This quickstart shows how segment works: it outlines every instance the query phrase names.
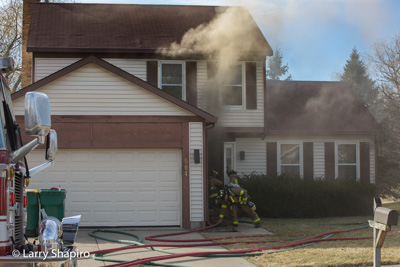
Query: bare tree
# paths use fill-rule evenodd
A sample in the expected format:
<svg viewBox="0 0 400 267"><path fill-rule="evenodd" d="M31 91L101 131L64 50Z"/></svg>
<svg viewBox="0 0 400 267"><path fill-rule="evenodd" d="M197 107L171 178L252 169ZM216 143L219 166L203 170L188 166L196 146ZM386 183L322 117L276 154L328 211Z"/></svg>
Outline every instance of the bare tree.
<svg viewBox="0 0 400 267"><path fill-rule="evenodd" d="M0 57L13 57L15 64L15 71L6 74L5 77L7 80L12 91L14 92L20 89L21 85L22 53L22 26L23 4L23 0L0 0ZM70 3L76 2L73 0L52 0L48 3Z"/></svg>
<svg viewBox="0 0 400 267"><path fill-rule="evenodd" d="M373 55L369 57L370 60L375 68L376 79L381 93L386 100L396 102L392 104L398 105L400 98L400 35L394 37L388 41L377 43L373 46Z"/></svg>
<svg viewBox="0 0 400 267"><path fill-rule="evenodd" d="M0 57L13 57L15 64L15 71L5 74L5 78L7 79L11 89L14 93L20 86L21 80L21 71L22 49L22 0L1 0L0 3Z"/></svg>
<svg viewBox="0 0 400 267"><path fill-rule="evenodd" d="M400 116L400 35L398 35L387 41L376 43L373 47L373 54L369 56L369 61L371 62L375 72L376 80L380 95L379 106L376 116L381 128L378 136L378 140L380 148L379 152L380 166L379 170L381 179L380 191L385 194L392 195L400 197L400 192L399 188L400 184L400 128L399 120Z"/></svg>

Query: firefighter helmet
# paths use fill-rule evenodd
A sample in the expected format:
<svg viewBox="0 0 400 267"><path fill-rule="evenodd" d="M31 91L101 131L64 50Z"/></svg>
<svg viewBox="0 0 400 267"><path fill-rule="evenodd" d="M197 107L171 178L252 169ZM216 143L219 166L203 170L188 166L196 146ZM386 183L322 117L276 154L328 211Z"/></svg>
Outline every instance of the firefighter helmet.
<svg viewBox="0 0 400 267"><path fill-rule="evenodd" d="M233 170L231 170L227 172L228 177L229 176L235 174L237 174L237 172Z"/></svg>
<svg viewBox="0 0 400 267"><path fill-rule="evenodd" d="M218 171L214 170L213 169L210 173L210 176L212 176L216 178L218 178L219 174Z"/></svg>

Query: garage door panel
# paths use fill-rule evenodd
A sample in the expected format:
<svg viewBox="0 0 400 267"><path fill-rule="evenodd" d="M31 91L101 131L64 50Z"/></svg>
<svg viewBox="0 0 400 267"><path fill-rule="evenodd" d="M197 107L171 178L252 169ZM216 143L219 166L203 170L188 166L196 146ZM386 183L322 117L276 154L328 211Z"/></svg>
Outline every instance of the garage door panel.
<svg viewBox="0 0 400 267"><path fill-rule="evenodd" d="M132 224L134 222L133 218L134 216L134 212L130 211L115 211L115 215L117 218L117 220L123 224L128 225Z"/></svg>
<svg viewBox="0 0 400 267"><path fill-rule="evenodd" d="M161 163L166 162L174 162L178 161L180 157L174 153L172 152L161 152L160 155L160 161Z"/></svg>
<svg viewBox="0 0 400 267"><path fill-rule="evenodd" d="M135 219L139 224L143 224L148 225L152 224L152 222L156 221L160 221L158 214L158 212L154 210L153 211L149 210L139 210L136 212Z"/></svg>
<svg viewBox="0 0 400 267"><path fill-rule="evenodd" d="M114 200L116 204L122 205L127 204L132 206L132 202L137 202L137 194L130 192L123 192L119 191L115 194L114 195Z"/></svg>
<svg viewBox="0 0 400 267"><path fill-rule="evenodd" d="M113 220L112 211L95 211L93 215L96 221L103 224L107 224L111 225L113 224Z"/></svg>
<svg viewBox="0 0 400 267"><path fill-rule="evenodd" d="M100 162L109 163L110 161L110 156L112 156L108 153L104 153L104 151L98 151L100 152L96 152L92 153L94 163L95 162Z"/></svg>
<svg viewBox="0 0 400 267"><path fill-rule="evenodd" d="M170 203L175 203L179 202L179 196L177 191L175 190L167 191L169 190L162 190L159 192L160 204L162 205Z"/></svg>
<svg viewBox="0 0 400 267"><path fill-rule="evenodd" d="M176 171L165 171L162 173L160 173L160 183L164 186L169 186L167 185L174 186L178 181L179 183L180 177L180 173L179 173Z"/></svg>
<svg viewBox="0 0 400 267"><path fill-rule="evenodd" d="M118 183L119 183L132 184L132 180L134 180L135 174L135 172L131 171L118 171L114 173L113 180L114 181ZM122 187L123 184L121 184Z"/></svg>
<svg viewBox="0 0 400 267"><path fill-rule="evenodd" d="M155 158L159 156L154 152L140 152L138 155L138 161L141 163L153 163Z"/></svg>
<svg viewBox="0 0 400 267"><path fill-rule="evenodd" d="M139 171L141 170L137 171L137 185L138 187L145 186L157 186L157 184L160 178L159 173L156 171Z"/></svg>
<svg viewBox="0 0 400 267"><path fill-rule="evenodd" d="M67 192L68 197L70 197L70 202L73 203L80 203L84 204L88 202L88 191L80 191L82 192L77 191L73 191L71 192Z"/></svg>
<svg viewBox="0 0 400 267"><path fill-rule="evenodd" d="M137 202L141 205L142 204L151 203L153 204L159 202L158 197L157 191L151 190L141 190L141 191L137 193L138 197L138 198Z"/></svg>
<svg viewBox="0 0 400 267"><path fill-rule="evenodd" d="M160 215L161 219L165 224L172 223L178 219L180 215L179 214L178 212L169 210L164 210L160 212Z"/></svg>
<svg viewBox="0 0 400 267"><path fill-rule="evenodd" d="M64 175L68 175L67 180L74 183L77 182L88 182L88 177L92 176L91 175L90 171L77 171L71 170L66 173L64 171ZM61 170L60 174L62 175L63 172ZM57 167L58 169L58 165L54 167ZM77 167L73 165L75 168ZM59 158L55 159L58 160L58 159ZM69 168L71 168L70 166Z"/></svg>
<svg viewBox="0 0 400 267"><path fill-rule="evenodd" d="M72 152L68 155L61 159L64 161L62 162L66 161L73 165L77 164L78 165L82 165L86 164L91 161L91 157L90 153L83 151L79 151L81 152ZM58 157L57 158L58 160Z"/></svg>
<svg viewBox="0 0 400 267"><path fill-rule="evenodd" d="M96 149L91 150L59 150L54 166L34 176L31 180L30 188L47 188L61 186L67 190L65 210L66 216L82 215L81 226L120 226L177 225L181 225L181 151L177 149ZM29 153L28 160L30 167L36 166L44 162L44 151L40 150Z"/></svg>
<svg viewBox="0 0 400 267"><path fill-rule="evenodd" d="M115 160L118 162L133 162L135 157L135 155L129 152L121 151L115 154Z"/></svg>
<svg viewBox="0 0 400 267"><path fill-rule="evenodd" d="M101 191L93 191L92 196L93 196L92 201L93 201L97 204L104 204L106 205L113 202L113 192Z"/></svg>

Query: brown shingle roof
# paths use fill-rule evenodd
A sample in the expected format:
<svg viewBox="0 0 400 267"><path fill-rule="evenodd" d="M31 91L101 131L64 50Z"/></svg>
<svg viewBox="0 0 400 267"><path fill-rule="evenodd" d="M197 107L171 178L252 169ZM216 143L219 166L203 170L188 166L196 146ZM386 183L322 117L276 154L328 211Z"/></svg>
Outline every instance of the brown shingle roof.
<svg viewBox="0 0 400 267"><path fill-rule="evenodd" d="M378 128L377 122L363 104L359 98L355 96L348 84L343 82L324 82L292 81L276 81L268 80L267 83L266 123L267 130L271 133L314 134L361 134L375 133Z"/></svg>
<svg viewBox="0 0 400 267"><path fill-rule="evenodd" d="M33 5L27 48L31 52L149 52L153 52L157 49L167 47L174 42L180 42L184 34L190 29L211 21L222 7L203 6L142 5L100 4L82 4L38 3ZM252 32L256 37L257 41L255 45L257 52L266 55L272 54L271 48L246 8L242 7L232 7L242 9L245 15L255 23Z"/></svg>

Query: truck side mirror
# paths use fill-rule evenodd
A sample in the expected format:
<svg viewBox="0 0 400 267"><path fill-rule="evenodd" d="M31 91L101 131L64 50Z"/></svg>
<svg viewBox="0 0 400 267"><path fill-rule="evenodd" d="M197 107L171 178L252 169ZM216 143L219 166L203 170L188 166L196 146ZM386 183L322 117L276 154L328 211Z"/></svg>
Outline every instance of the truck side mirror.
<svg viewBox="0 0 400 267"><path fill-rule="evenodd" d="M25 96L25 130L28 135L44 137L49 133L51 125L50 105L49 100L46 94L38 92L28 92Z"/></svg>
<svg viewBox="0 0 400 267"><path fill-rule="evenodd" d="M55 130L51 129L47 137L46 148L46 154L45 156L46 160L53 161L54 161L56 154L58 150L57 138L57 134Z"/></svg>

